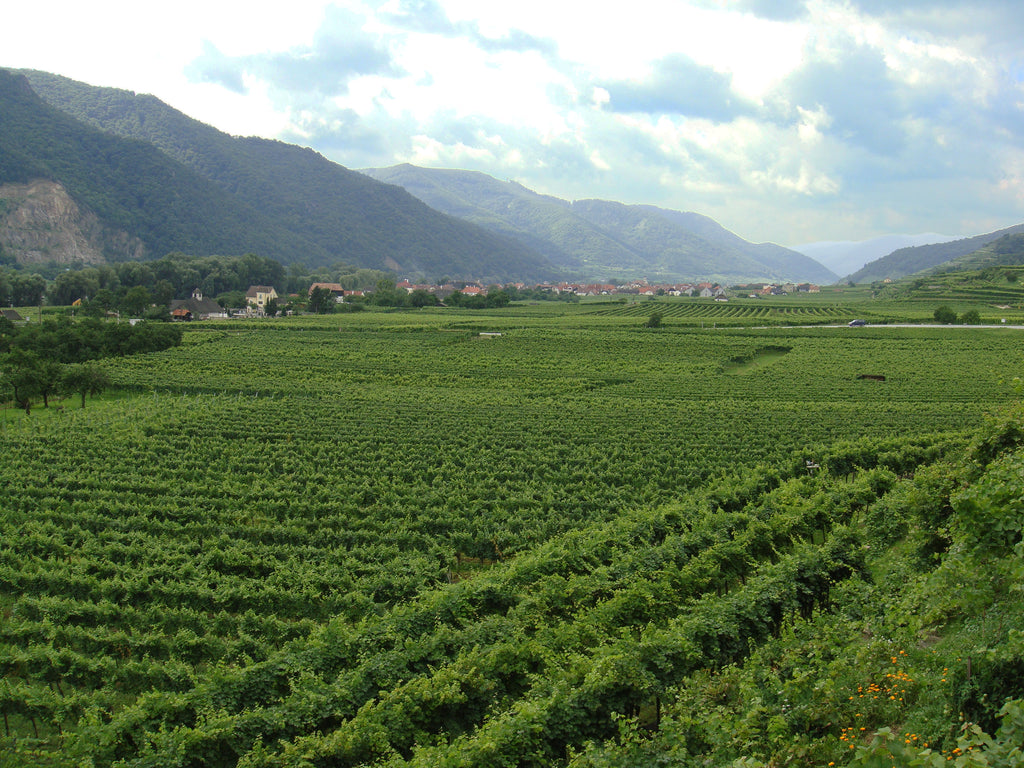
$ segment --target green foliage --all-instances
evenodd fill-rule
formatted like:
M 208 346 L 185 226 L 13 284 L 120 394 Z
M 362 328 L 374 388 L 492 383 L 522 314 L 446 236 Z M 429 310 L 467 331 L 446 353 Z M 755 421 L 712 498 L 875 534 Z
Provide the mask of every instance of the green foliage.
M 1002 722 L 995 736 L 991 736 L 978 725 L 970 723 L 965 724 L 955 746 L 945 753 L 922 745 L 887 728 L 879 729 L 869 744 L 858 746 L 854 758 L 846 765 L 870 768 L 887 768 L 892 765 L 940 768 L 947 766 L 958 768 L 984 768 L 998 766 L 1002 768 L 1019 768 L 1024 765 L 1024 702 L 1017 700 L 1006 700 L 999 713 Z
M 174 110 L 153 97 L 109 88 L 98 88 L 44 72 L 24 71 L 25 81 L 5 70 L 2 75 L 0 135 L 9 141 L 0 143 L 0 180 L 25 180 L 34 176 L 59 179 L 76 199 L 94 210 L 104 222 L 142 238 L 152 255 L 181 250 L 197 254 L 255 252 L 272 254 L 282 262 L 327 266 L 342 258 L 360 267 L 380 270 L 397 262 L 404 273 L 438 274 L 444 271 L 474 279 L 543 279 L 554 274 L 551 264 L 533 250 L 509 238 L 435 212 L 400 189 L 338 165 L 308 149 L 264 139 L 231 137 Z M 211 297 L 223 290 L 203 288 Z
M 61 376 L 61 384 L 65 391 L 79 393 L 81 400 L 81 407 L 85 409 L 87 395 L 94 396 L 103 392 L 110 384 L 110 379 L 106 372 L 94 364 L 86 363 L 78 363 L 64 367 Z
M 748 244 L 706 217 L 647 206 L 629 206 L 600 200 L 566 201 L 537 194 L 513 182 L 503 182 L 480 173 L 468 171 L 429 169 L 404 164 L 365 172 L 387 183 L 401 185 L 436 210 L 471 221 L 503 235 L 509 234 L 547 254 L 562 269 L 632 279 L 643 274 L 654 280 L 690 280 L 707 272 L 709 255 L 713 257 L 720 279 L 737 280 L 765 278 L 788 280 L 798 276 L 819 282 L 831 282 L 837 277 L 819 264 L 785 247 Z
M 649 317 L 644 325 L 648 328 L 658 328 L 662 326 L 663 316 L 661 312 L 654 312 Z
M 878 259 L 851 276 L 854 283 L 869 283 L 887 278 L 896 279 L 919 273 L 931 272 L 971 270 L 1000 263 L 1022 263 L 1020 256 L 1022 240 L 1020 234 L 1022 227 L 1018 225 L 998 232 L 942 243 L 898 249 L 882 259 Z M 1008 261 L 1001 260 L 1009 255 Z
M 977 428 L 981 415 L 1010 399 L 997 374 L 1017 340 L 965 329 L 889 329 L 853 337 L 839 329 L 639 332 L 636 321 L 565 306 L 472 313 L 427 309 L 194 325 L 178 347 L 99 363 L 112 382 L 137 394 L 45 420 L 6 417 L 1 430 L 0 704 L 19 743 L 34 732 L 76 764 L 280 766 L 315 765 L 845 765 L 885 729 L 950 756 L 965 718 L 992 734 L 999 709 L 1023 687 L 1019 547 L 1012 533 L 1022 481 L 1012 413 Z M 723 362 L 769 349 L 788 349 L 783 361 L 739 377 L 723 374 Z M 63 321 L 45 325 L 48 348 L 59 348 L 66 328 L 121 327 Z M 889 375 L 883 390 L 856 380 L 868 361 Z M 934 533 L 944 541 L 921 558 L 920 538 Z M 950 372 L 972 370 L 971 389 Z M 501 337 L 479 339 L 481 326 L 501 331 Z
M 409 295 L 408 300 L 409 306 L 420 308 L 428 306 L 436 306 L 440 303 L 437 297 L 433 294 L 423 289 L 415 289 Z
M 106 324 L 92 318 L 77 324 L 63 318 L 20 328 L 10 325 L 0 337 L 0 367 L 12 401 L 28 415 L 35 397 L 42 398 L 43 406 L 48 408 L 50 397 L 61 392 L 78 393 L 84 409 L 86 395 L 99 393 L 111 384 L 108 376 L 102 369 L 84 362 L 108 356 L 120 356 L 165 349 L 180 344 L 182 336 L 181 328 L 149 324 Z
M 334 311 L 336 303 L 333 294 L 329 289 L 321 287 L 316 287 L 310 292 L 306 306 L 309 311 L 318 314 L 327 314 Z
M 960 323 L 967 325 L 977 325 L 981 324 L 981 320 L 980 313 L 974 308 L 963 313 L 960 317 Z
M 934 318 L 936 322 L 944 324 L 953 324 L 957 322 L 957 315 L 955 311 L 948 306 L 944 305 L 935 309 L 934 314 Z
M 226 291 L 216 296 L 216 301 L 221 307 L 228 308 L 243 308 L 246 304 L 246 298 L 245 291 L 239 289 Z

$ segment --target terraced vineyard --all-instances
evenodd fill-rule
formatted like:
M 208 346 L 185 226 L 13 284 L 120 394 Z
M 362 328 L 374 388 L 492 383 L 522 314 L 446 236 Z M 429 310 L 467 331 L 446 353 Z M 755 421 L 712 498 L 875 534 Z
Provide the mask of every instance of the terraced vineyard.
M 838 304 L 822 305 L 805 302 L 767 302 L 763 300 L 731 299 L 726 302 L 690 299 L 686 300 L 647 302 L 640 301 L 602 310 L 597 314 L 635 318 L 647 317 L 654 311 L 661 313 L 664 318 L 682 322 L 686 324 L 710 326 L 716 324 L 725 326 L 843 324 L 851 318 L 850 309 Z
M 457 317 L 439 312 L 370 314 L 247 325 L 196 326 L 179 349 L 102 363 L 124 396 L 54 413 L 0 413 L 0 658 L 4 745 L 23 764 L 236 765 L 333 765 L 413 758 L 431 765 L 430 744 L 451 743 L 482 766 L 489 744 L 534 744 L 536 765 L 559 761 L 586 738 L 608 738 L 611 713 L 643 709 L 692 670 L 740 659 L 745 651 L 708 635 L 723 606 L 718 600 L 743 580 L 750 600 L 775 606 L 742 633 L 768 637 L 785 616 L 823 604 L 828 581 L 847 578 L 859 568 L 847 531 L 856 502 L 730 517 L 759 495 L 788 482 L 814 493 L 806 462 L 827 465 L 835 483 L 869 464 L 899 473 L 940 455 L 988 412 L 1013 398 L 1004 374 L 1021 365 L 1020 337 L 1008 331 L 818 328 L 761 330 L 641 327 L 631 306 L 580 310 L 559 317 L 530 310 Z M 633 671 L 615 669 L 640 644 L 655 654 Z M 655 666 L 674 669 L 655 684 Z M 559 719 L 564 708 L 591 714 Z M 886 459 L 878 453 L 896 435 Z

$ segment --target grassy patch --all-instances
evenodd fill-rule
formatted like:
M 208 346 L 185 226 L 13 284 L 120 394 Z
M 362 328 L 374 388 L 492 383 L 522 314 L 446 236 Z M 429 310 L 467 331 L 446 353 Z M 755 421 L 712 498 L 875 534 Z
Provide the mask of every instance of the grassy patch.
M 792 350 L 788 347 L 776 346 L 762 347 L 750 355 L 744 355 L 731 358 L 723 367 L 723 372 L 732 375 L 746 375 L 779 362 Z

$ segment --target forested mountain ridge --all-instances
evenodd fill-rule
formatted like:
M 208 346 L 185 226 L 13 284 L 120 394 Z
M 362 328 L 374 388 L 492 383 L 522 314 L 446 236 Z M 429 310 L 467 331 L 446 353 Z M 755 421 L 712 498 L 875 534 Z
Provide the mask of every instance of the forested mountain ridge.
M 109 88 L 98 88 L 46 73 L 27 71 L 17 87 L 18 76 L 4 71 L 4 98 L 20 93 L 19 109 L 4 107 L 3 138 L 6 162 L 0 168 L 0 180 L 24 182 L 39 177 L 62 181 L 73 197 L 89 206 L 102 220 L 119 222 L 131 235 L 138 229 L 148 257 L 158 257 L 176 249 L 197 255 L 254 252 L 285 262 L 318 266 L 342 261 L 362 267 L 391 270 L 406 275 L 449 276 L 477 279 L 551 278 L 556 272 L 549 263 L 521 244 L 433 210 L 400 188 L 375 182 L 328 160 L 308 149 L 263 139 L 232 137 L 187 117 L 152 97 Z M 17 131 L 9 116 L 32 112 Z M 115 157 L 122 157 L 113 176 L 107 165 Z M 94 177 L 104 181 L 99 189 L 88 186 Z M 112 149 L 95 150 L 96 144 Z
M 0 69 L 0 184 L 5 185 L 4 226 L 28 198 L 11 193 L 9 185 L 26 185 L 41 180 L 61 186 L 86 217 L 94 214 L 101 230 L 95 239 L 96 245 L 112 259 L 134 256 L 141 249 L 117 247 L 118 241 L 139 242 L 145 254 L 161 254 L 173 250 L 223 252 L 261 250 L 276 251 L 281 232 L 198 175 L 144 142 L 114 137 L 87 126 L 40 100 L 24 78 Z M 17 243 L 6 242 L 4 250 L 18 256 Z
M 894 280 L 928 270 L 945 269 L 944 265 L 974 252 L 1006 235 L 1024 232 L 1024 223 L 993 232 L 951 241 L 913 247 L 900 248 L 885 256 L 869 263 L 847 278 L 854 283 L 868 283 L 887 279 Z
M 537 193 L 513 181 L 503 182 L 479 172 L 444 169 L 429 169 L 403 164 L 388 168 L 366 169 L 362 172 L 382 181 L 399 184 L 431 206 L 445 212 L 521 239 L 562 267 L 594 277 L 645 275 L 652 279 L 714 279 L 731 282 L 764 280 L 831 283 L 838 276 L 809 257 L 773 244 L 751 244 L 705 216 L 644 205 L 630 205 L 600 200 L 569 201 Z

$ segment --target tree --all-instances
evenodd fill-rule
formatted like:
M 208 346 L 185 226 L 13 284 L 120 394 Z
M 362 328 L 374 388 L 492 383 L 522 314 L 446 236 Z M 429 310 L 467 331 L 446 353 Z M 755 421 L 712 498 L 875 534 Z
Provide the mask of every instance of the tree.
M 109 378 L 104 370 L 91 363 L 83 363 L 66 366 L 61 377 L 61 382 L 66 391 L 78 393 L 81 398 L 81 407 L 85 408 L 87 395 L 95 396 L 100 393 L 111 384 Z
M 32 398 L 40 394 L 39 382 L 40 382 L 39 368 L 42 361 L 36 353 L 13 347 L 0 367 L 8 385 L 11 389 L 14 403 L 27 414 L 31 413 Z
M 501 289 L 488 289 L 487 296 L 487 306 L 493 308 L 501 308 L 506 306 L 510 303 L 510 298 L 508 293 Z
M 276 299 L 269 299 L 266 303 L 264 309 L 265 314 L 269 317 L 275 317 L 278 313 L 279 309 L 278 304 Z
M 100 288 L 98 280 L 93 275 L 91 270 L 74 271 L 64 272 L 57 276 L 49 293 L 50 303 L 57 305 L 70 305 L 77 300 L 86 301 L 97 294 Z
M 42 396 L 43 400 L 44 408 L 48 408 L 49 402 L 49 397 L 54 395 L 59 392 L 62 373 L 63 372 L 61 364 L 55 360 L 41 359 L 38 364 L 36 371 L 38 392 Z
M 329 289 L 321 287 L 315 287 L 309 295 L 307 305 L 307 309 L 311 312 L 318 314 L 327 314 L 333 311 L 335 303 L 333 295 Z
M 407 302 L 408 295 L 405 290 L 396 288 L 394 280 L 389 278 L 382 278 L 376 283 L 376 288 L 371 297 L 371 301 L 374 305 L 397 307 L 404 306 Z
M 435 295 L 424 289 L 419 288 L 412 291 L 409 295 L 409 304 L 413 307 L 421 308 L 427 306 L 433 306 L 437 305 L 438 301 Z
M 116 303 L 116 295 L 108 288 L 100 288 L 93 296 L 89 303 L 95 305 L 101 310 L 101 314 L 112 309 Z
M 246 295 L 245 291 L 237 290 L 232 290 L 219 294 L 215 299 L 218 304 L 225 309 L 230 308 L 241 308 L 246 306 Z
M 936 322 L 944 324 L 954 324 L 957 320 L 957 316 L 956 312 L 946 305 L 938 307 L 934 312 L 934 318 Z
M 650 316 L 644 325 L 648 328 L 656 328 L 661 327 L 663 318 L 662 312 L 655 311 Z
M 149 291 L 143 286 L 135 286 L 127 291 L 122 301 L 122 306 L 126 313 L 135 316 L 141 315 L 152 303 L 152 297 Z
M 960 318 L 960 322 L 966 325 L 977 325 L 981 324 L 980 313 L 975 308 L 964 313 Z
M 174 297 L 174 287 L 172 283 L 164 278 L 156 282 L 153 289 L 152 296 L 154 303 L 165 306 L 169 304 Z
M 41 303 L 46 287 L 46 280 L 38 274 L 26 274 L 14 272 L 9 277 L 11 291 L 10 302 L 15 306 L 35 306 Z

